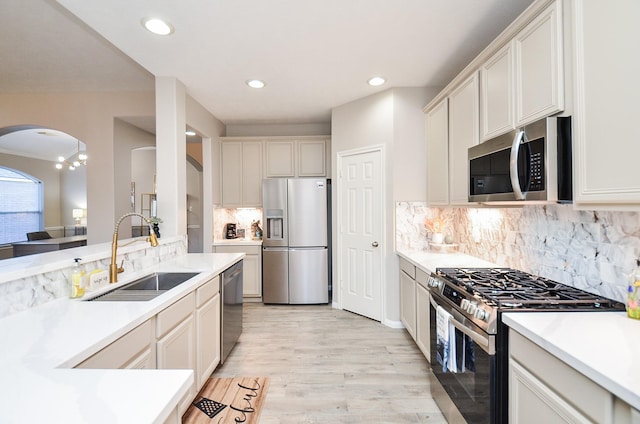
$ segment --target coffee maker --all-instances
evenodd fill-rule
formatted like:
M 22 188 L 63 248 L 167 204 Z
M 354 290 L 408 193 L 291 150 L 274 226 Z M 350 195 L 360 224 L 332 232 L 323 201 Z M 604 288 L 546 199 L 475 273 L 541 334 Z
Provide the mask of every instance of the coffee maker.
M 235 223 L 227 223 L 225 226 L 225 238 L 228 239 L 233 239 L 237 238 L 237 227 Z

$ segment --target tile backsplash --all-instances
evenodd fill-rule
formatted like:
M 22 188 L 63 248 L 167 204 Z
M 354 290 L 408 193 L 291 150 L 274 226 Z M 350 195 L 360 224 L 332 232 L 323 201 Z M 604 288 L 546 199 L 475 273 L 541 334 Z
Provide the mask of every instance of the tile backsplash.
M 25 274 L 30 274 L 15 280 L 0 283 L 0 318 L 43 304 L 56 299 L 69 296 L 70 292 L 69 280 L 73 262 L 69 260 L 55 269 L 42 273 L 32 273 L 25 269 Z M 129 273 L 145 269 L 187 253 L 186 239 L 178 237 L 169 242 L 163 242 L 157 248 L 152 248 L 144 243 L 121 248 L 118 254 L 118 259 L 123 262 L 125 269 Z M 90 272 L 96 269 L 108 270 L 111 258 L 110 251 L 107 248 L 100 259 L 83 262 L 86 272 Z
M 224 239 L 225 223 L 234 223 L 238 224 L 238 228 L 245 229 L 245 238 L 250 238 L 251 223 L 256 220 L 262 220 L 262 208 L 240 208 L 236 209 L 230 208 L 214 208 L 213 218 L 214 240 Z M 260 227 L 264 229 L 262 222 L 260 222 Z
M 574 210 L 573 206 L 556 204 L 525 206 L 521 208 L 430 208 L 423 202 L 397 202 L 396 207 L 396 244 L 397 248 L 422 250 L 429 249 L 428 239 L 429 235 L 424 227 L 424 219 L 438 217 L 445 218 L 447 225 L 445 233 L 451 236 L 461 252 L 504 266 L 518 269 L 548 278 L 616 300 L 625 301 L 628 278 L 635 265 L 635 261 L 640 255 L 640 212 L 588 211 Z

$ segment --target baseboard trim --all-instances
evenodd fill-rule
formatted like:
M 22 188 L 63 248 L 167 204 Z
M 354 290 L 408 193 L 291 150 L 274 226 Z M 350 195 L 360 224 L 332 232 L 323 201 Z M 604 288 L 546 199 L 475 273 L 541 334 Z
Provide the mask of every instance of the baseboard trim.
M 399 321 L 386 319 L 383 321 L 383 325 L 384 325 L 391 328 L 400 329 L 404 329 L 405 327 L 401 321 Z

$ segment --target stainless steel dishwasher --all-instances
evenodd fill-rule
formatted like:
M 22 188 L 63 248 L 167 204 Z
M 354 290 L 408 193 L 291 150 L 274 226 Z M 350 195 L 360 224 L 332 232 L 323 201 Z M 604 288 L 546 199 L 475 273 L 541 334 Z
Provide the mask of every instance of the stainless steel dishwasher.
M 222 272 L 222 305 L 221 330 L 222 334 L 221 353 L 221 363 L 223 363 L 233 348 L 242 332 L 243 314 L 243 261 L 241 260 Z

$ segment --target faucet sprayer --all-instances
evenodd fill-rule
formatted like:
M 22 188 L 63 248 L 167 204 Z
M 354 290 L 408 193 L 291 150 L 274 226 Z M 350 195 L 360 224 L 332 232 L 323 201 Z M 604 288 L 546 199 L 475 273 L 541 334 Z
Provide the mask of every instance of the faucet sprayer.
M 124 259 L 120 267 L 116 265 L 118 234 L 119 225 L 123 219 L 129 216 L 138 216 L 146 221 L 149 227 L 149 237 L 146 239 L 152 247 L 158 246 L 158 241 L 155 233 L 152 227 L 152 224 L 148 218 L 138 213 L 132 212 L 125 214 L 118 219 L 114 228 L 114 232 L 112 242 L 112 254 L 110 266 L 110 283 L 117 283 L 117 274 L 124 271 L 123 265 Z M 139 239 L 123 245 L 124 246 L 139 241 Z

